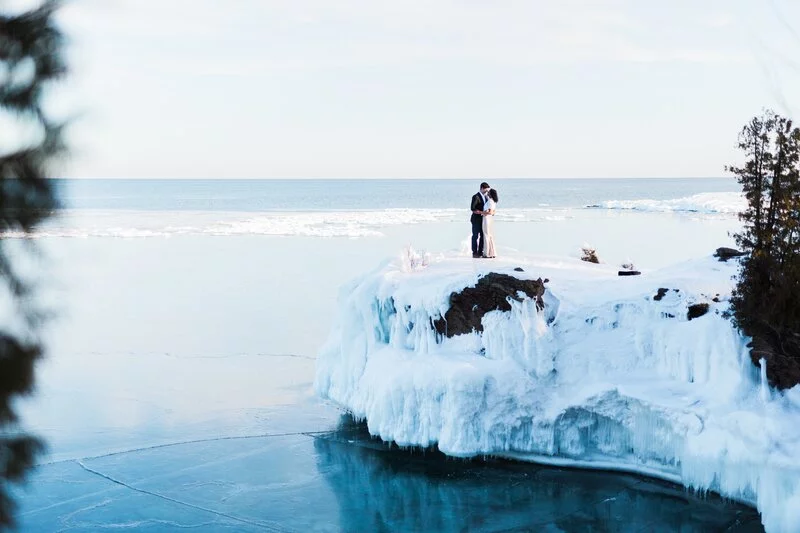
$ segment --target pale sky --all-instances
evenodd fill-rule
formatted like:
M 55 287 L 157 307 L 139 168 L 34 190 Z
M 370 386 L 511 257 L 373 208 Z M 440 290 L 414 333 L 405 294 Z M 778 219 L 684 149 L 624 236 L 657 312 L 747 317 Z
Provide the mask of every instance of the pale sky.
M 275 178 L 336 177 L 543 177 L 720 176 L 735 156 L 736 135 L 745 121 L 766 106 L 788 114 L 800 110 L 800 3 L 793 0 L 339 0 L 71 0 L 58 17 L 71 42 L 72 79 L 52 96 L 52 109 L 79 115 L 69 133 L 74 152 L 65 174 L 71 177 Z

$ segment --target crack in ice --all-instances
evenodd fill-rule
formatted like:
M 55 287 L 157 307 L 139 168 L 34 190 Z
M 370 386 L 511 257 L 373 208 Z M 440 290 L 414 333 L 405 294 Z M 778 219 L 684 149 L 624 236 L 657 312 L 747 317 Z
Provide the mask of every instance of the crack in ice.
M 253 526 L 261 528 L 268 531 L 282 532 L 290 530 L 258 521 L 250 520 L 226 513 L 186 502 L 158 493 L 144 489 L 138 488 L 87 466 L 80 459 L 75 462 L 83 469 L 88 472 L 121 486 L 139 493 L 148 495 L 168 501 L 172 503 L 208 513 L 231 520 Z
M 296 436 L 302 435 L 312 437 L 318 434 L 330 433 L 331 429 L 322 431 L 289 432 L 281 433 L 271 433 L 251 435 L 231 436 L 216 437 L 175 442 L 154 445 L 118 451 L 92 456 L 88 456 L 77 459 L 66 459 L 42 463 L 38 463 L 37 466 L 47 466 L 85 460 L 92 460 L 106 458 L 114 456 L 147 451 L 183 445 L 197 444 L 215 442 L 234 440 L 240 440 L 281 437 Z

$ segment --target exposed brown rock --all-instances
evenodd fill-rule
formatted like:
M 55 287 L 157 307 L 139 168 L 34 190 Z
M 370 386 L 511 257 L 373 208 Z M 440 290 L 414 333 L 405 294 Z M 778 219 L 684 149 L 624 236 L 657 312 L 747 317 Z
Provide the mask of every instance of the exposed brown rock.
M 452 292 L 449 300 L 450 306 L 444 316 L 433 321 L 433 325 L 438 334 L 449 337 L 474 331 L 483 331 L 482 319 L 485 314 L 493 310 L 508 311 L 512 310 L 509 300 L 521 301 L 526 298 L 534 298 L 538 309 L 543 309 L 544 305 L 542 298 L 545 290 L 544 283 L 541 278 L 534 280 L 524 280 L 505 274 L 501 274 L 492 272 L 482 277 L 474 287 L 468 287 L 458 292 Z
M 580 250 L 582 250 L 582 254 L 581 260 L 587 262 L 598 264 L 600 263 L 599 259 L 596 253 L 596 250 L 588 247 L 584 247 Z
M 658 301 L 660 301 L 667 293 L 669 289 L 665 288 L 660 288 L 657 290 L 657 294 L 653 296 L 653 300 Z
M 734 257 L 738 257 L 746 255 L 746 253 L 732 248 L 720 247 L 715 252 L 713 255 L 719 259 L 719 261 L 725 262 L 729 259 Z
M 779 336 L 774 333 L 766 333 L 753 336 L 753 340 L 749 345 L 751 349 L 750 355 L 753 363 L 760 368 L 762 358 L 765 362 L 767 378 L 770 385 L 781 389 L 789 389 L 800 383 L 800 336 L 794 334 Z
M 701 317 L 707 313 L 709 309 L 709 303 L 700 303 L 698 304 L 694 304 L 689 306 L 687 316 L 688 320 L 690 320 Z

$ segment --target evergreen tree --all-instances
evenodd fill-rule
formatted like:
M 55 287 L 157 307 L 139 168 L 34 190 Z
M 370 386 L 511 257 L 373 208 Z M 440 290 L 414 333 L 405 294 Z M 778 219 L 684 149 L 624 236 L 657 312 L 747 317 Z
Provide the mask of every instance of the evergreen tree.
M 4 305 L 13 306 L 20 324 L 0 324 L 0 530 L 14 525 L 14 503 L 9 491 L 11 484 L 22 481 L 43 447 L 42 441 L 25 432 L 15 411 L 14 399 L 31 392 L 34 382 L 34 364 L 43 355 L 43 346 L 37 334 L 43 315 L 34 302 L 33 288 L 16 268 L 9 249 L 10 244 L 2 235 L 10 231 L 31 232 L 58 206 L 52 184 L 47 178 L 49 164 L 62 151 L 61 126 L 48 120 L 41 106 L 43 91 L 47 84 L 66 72 L 61 54 L 63 43 L 62 35 L 54 25 L 53 16 L 58 6 L 57 1 L 46 1 L 37 8 L 23 13 L 0 12 L 0 109 L 6 124 L 12 121 L 38 125 L 39 139 L 21 147 L 0 146 L 0 279 L 0 299 Z M 22 243 L 29 249 L 32 243 Z
M 737 177 L 748 203 L 747 209 L 739 215 L 744 224 L 742 231 L 735 235 L 738 246 L 748 254 L 742 259 L 740 275 L 731 300 L 734 321 L 743 332 L 752 337 L 751 357 L 756 366 L 766 362 L 767 377 L 771 384 L 780 388 L 791 387 L 800 382 L 800 128 L 795 127 L 790 119 L 766 110 L 763 116 L 754 118 L 741 130 L 738 147 L 745 153 L 746 161 L 743 167 L 727 167 Z

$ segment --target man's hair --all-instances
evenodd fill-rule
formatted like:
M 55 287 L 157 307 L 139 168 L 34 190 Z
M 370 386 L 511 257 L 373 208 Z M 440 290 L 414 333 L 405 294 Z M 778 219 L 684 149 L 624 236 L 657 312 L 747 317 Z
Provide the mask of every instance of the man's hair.
M 482 184 L 481 182 L 480 188 L 482 189 L 486 188 L 490 188 L 490 185 L 488 183 L 484 182 Z

